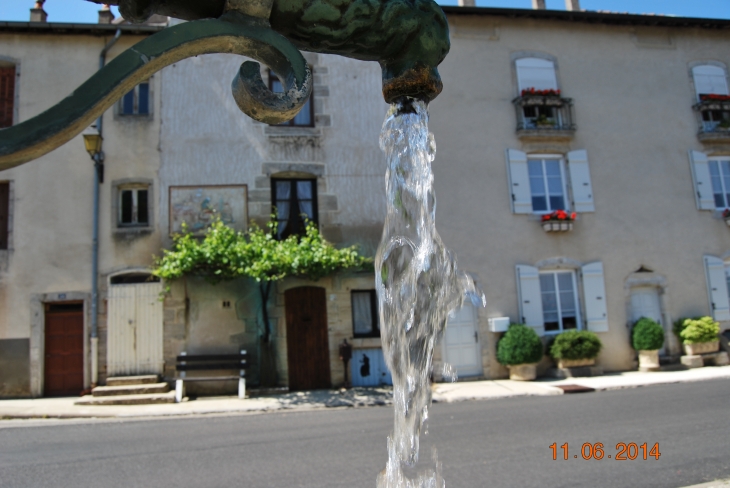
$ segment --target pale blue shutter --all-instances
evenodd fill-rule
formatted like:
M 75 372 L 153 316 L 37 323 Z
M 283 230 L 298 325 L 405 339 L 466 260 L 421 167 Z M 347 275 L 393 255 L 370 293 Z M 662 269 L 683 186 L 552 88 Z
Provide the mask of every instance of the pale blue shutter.
M 509 181 L 511 198 L 512 212 L 518 214 L 530 214 L 533 212 L 532 205 L 532 198 L 530 188 L 530 183 L 526 153 L 512 149 L 507 149 L 506 155 L 509 171 Z
M 518 291 L 518 297 L 520 313 L 520 321 L 526 325 L 535 329 L 540 336 L 544 335 L 544 320 L 539 275 L 539 270 L 535 267 L 523 265 L 517 265 L 516 268 Z
M 730 320 L 730 299 L 728 295 L 728 288 L 724 263 L 722 259 L 712 256 L 704 256 L 706 274 L 708 291 L 713 318 L 717 321 L 726 321 Z
M 587 330 L 595 332 L 604 332 L 608 331 L 607 309 L 603 268 L 602 262 L 595 262 L 584 265 L 582 268 L 583 293 L 585 302 L 586 322 Z
M 695 187 L 695 196 L 698 209 L 703 210 L 715 210 L 715 205 L 711 179 L 710 175 L 707 154 L 697 151 L 689 151 L 690 159 L 692 170 L 693 180 Z
M 592 186 L 588 162 L 587 151 L 583 150 L 578 150 L 568 153 L 568 165 L 571 183 L 572 196 L 574 205 L 573 209 L 577 212 L 595 212 Z

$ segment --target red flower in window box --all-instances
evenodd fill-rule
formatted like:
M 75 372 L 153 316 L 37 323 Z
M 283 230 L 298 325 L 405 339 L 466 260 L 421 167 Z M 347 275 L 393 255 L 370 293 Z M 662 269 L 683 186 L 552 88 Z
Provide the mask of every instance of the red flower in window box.
M 730 101 L 730 96 L 728 95 L 712 94 L 701 94 L 700 96 L 700 100 L 703 101 Z
M 564 210 L 556 210 L 549 214 L 542 215 L 542 222 L 551 221 L 574 221 L 577 216 L 576 212 L 569 213 Z
M 726 208 L 722 213 L 722 217 L 726 220 L 730 219 L 730 208 Z
M 555 90 L 556 89 L 537 90 L 533 87 L 534 88 L 523 89 L 521 92 L 521 96 L 554 96 L 558 97 L 561 95 L 561 91 L 559 89 Z

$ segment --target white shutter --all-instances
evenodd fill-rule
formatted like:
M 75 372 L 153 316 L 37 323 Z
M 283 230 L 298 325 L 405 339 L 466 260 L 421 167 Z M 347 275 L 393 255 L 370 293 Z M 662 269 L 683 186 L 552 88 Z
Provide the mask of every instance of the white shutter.
M 550 90 L 548 89 L 558 90 L 557 81 L 553 62 L 547 60 L 536 58 L 521 58 L 516 61 L 516 66 L 519 90 L 534 88 L 537 90 Z
M 604 332 L 608 331 L 607 309 L 604 278 L 603 267 L 602 262 L 595 262 L 582 266 L 583 284 L 583 288 L 585 303 L 586 320 L 587 330 L 595 332 Z
M 588 162 L 587 151 L 583 150 L 579 150 L 568 153 L 568 166 L 569 170 L 574 208 L 575 212 L 595 212 L 593 197 L 593 193 Z
M 698 151 L 690 151 L 690 159 L 692 170 L 693 180 L 695 187 L 695 196 L 698 209 L 703 210 L 715 210 L 715 205 L 712 187 L 712 183 L 709 170 L 708 159 L 706 154 Z
M 509 181 L 513 212 L 519 214 L 530 214 L 533 212 L 532 205 L 532 198 L 530 188 L 530 183 L 526 153 L 517 150 L 509 149 L 506 152 L 506 157 L 509 169 Z
M 726 321 L 730 320 L 730 299 L 728 295 L 728 287 L 726 277 L 724 262 L 719 258 L 711 256 L 704 256 L 707 281 L 708 291 L 713 318 L 717 321 Z
M 721 67 L 709 65 L 703 65 L 692 68 L 695 88 L 697 96 L 704 94 L 709 94 L 728 95 L 728 88 L 725 70 Z
M 518 290 L 518 295 L 520 314 L 520 321 L 526 325 L 535 329 L 540 336 L 544 335 L 544 321 L 539 274 L 538 268 L 522 265 L 517 265 L 516 267 Z

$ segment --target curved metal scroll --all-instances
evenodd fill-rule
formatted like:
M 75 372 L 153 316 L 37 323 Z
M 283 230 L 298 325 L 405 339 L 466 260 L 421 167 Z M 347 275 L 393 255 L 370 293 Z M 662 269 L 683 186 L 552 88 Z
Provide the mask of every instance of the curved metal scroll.
M 218 19 L 197 20 L 168 28 L 138 43 L 118 56 L 66 98 L 48 110 L 22 123 L 0 131 L 0 170 L 9 169 L 39 157 L 62 145 L 84 130 L 100 115 L 136 85 L 164 67 L 186 58 L 202 54 L 225 53 L 244 55 L 260 61 L 268 66 L 276 73 L 287 91 L 283 94 L 272 94 L 261 80 L 258 63 L 248 61 L 243 64 L 233 83 L 234 98 L 243 112 L 257 120 L 273 124 L 289 120 L 304 106 L 312 88 L 311 74 L 302 55 L 286 38 L 272 30 L 261 20 L 233 12 Z

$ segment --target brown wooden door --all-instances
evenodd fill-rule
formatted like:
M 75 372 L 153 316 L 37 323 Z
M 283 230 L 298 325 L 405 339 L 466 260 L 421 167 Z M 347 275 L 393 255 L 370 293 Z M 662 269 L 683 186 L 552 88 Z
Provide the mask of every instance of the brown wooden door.
M 45 343 L 44 392 L 45 396 L 55 396 L 78 395 L 83 389 L 83 338 L 83 304 L 76 305 L 51 305 L 47 307 L 45 318 Z
M 312 287 L 300 287 L 285 291 L 289 386 L 290 390 L 304 390 L 328 388 L 331 386 L 326 306 L 326 294 L 324 288 Z

